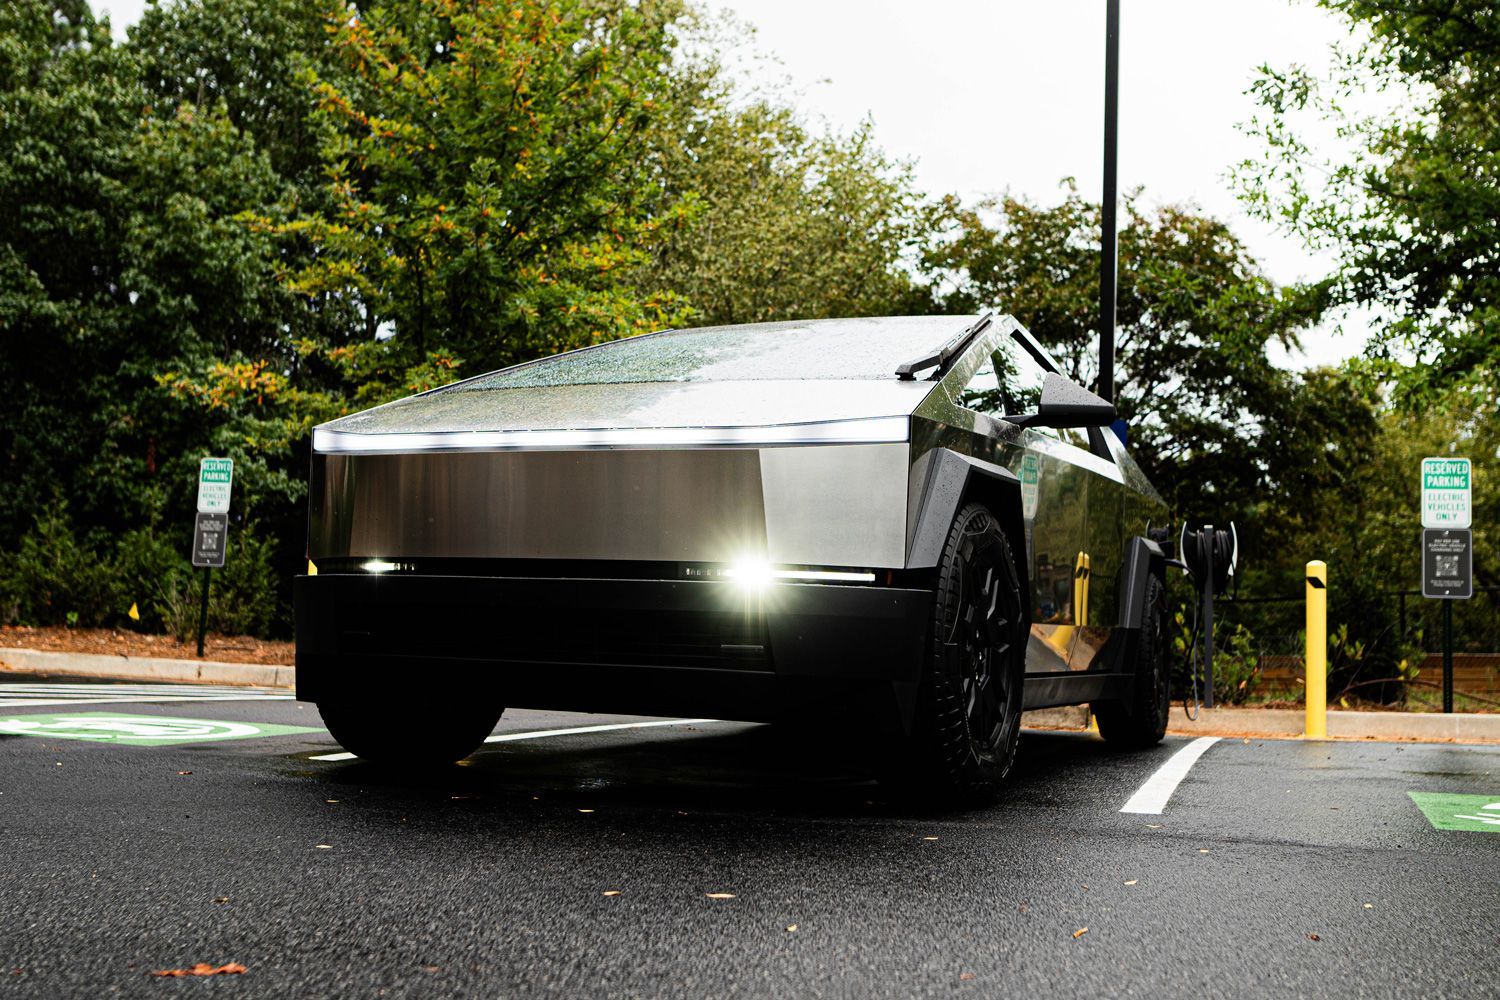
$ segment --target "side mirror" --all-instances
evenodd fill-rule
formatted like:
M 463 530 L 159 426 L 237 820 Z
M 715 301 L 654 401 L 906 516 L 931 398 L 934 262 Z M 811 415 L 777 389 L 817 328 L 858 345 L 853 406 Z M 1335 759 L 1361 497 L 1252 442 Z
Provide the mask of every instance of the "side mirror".
M 1022 426 L 1040 426 L 1058 428 L 1096 427 L 1111 424 L 1117 417 L 1115 405 L 1057 373 L 1047 372 L 1044 378 L 1039 407 L 1035 413 L 1007 415 L 1004 420 Z

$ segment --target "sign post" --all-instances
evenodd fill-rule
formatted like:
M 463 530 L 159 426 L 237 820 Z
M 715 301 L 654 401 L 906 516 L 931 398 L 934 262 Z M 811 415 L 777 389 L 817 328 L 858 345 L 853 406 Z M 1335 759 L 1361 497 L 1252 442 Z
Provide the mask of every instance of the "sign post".
M 1424 458 L 1421 465 L 1422 505 L 1423 597 L 1442 600 L 1443 713 L 1453 712 L 1452 601 L 1471 599 L 1473 592 L 1472 546 L 1472 467 L 1469 458 Z
M 192 564 L 203 569 L 197 648 L 197 657 L 203 658 L 210 587 L 211 569 L 223 567 L 227 546 L 228 512 L 233 482 L 233 462 L 230 458 L 206 457 L 201 459 L 192 558 Z

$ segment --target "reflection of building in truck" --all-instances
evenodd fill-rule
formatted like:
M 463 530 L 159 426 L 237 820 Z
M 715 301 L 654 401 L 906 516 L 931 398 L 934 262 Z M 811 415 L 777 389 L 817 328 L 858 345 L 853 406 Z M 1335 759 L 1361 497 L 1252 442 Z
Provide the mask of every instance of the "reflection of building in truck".
M 378 760 L 453 760 L 474 750 L 506 706 L 774 721 L 812 715 L 872 737 L 890 779 L 965 793 L 991 790 L 1012 763 L 1022 708 L 1092 702 L 1105 737 L 1132 746 L 1159 740 L 1167 715 L 1162 552 L 1147 534 L 1165 507 L 1108 426 L 1114 407 L 1064 378 L 1043 349 L 1012 319 L 934 317 L 780 323 L 657 333 L 497 371 L 324 425 L 315 430 L 308 547 L 318 573 L 297 581 L 298 697 L 316 701 L 334 735 L 356 754 Z M 385 686 L 385 676 L 423 677 L 426 705 L 412 705 L 409 685 Z

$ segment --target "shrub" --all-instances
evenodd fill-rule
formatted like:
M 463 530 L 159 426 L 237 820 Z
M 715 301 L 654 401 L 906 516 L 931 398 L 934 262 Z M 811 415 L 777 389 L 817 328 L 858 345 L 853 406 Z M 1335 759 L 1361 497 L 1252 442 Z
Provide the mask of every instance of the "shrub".
M 115 555 L 115 570 L 127 604 L 134 601 L 140 614 L 138 629 L 151 632 L 170 631 L 180 636 L 175 619 L 179 595 L 184 591 L 191 592 L 192 568 L 188 559 L 153 527 L 127 532 L 118 542 Z
M 23 536 L 16 552 L 7 554 L 0 566 L 7 617 L 28 624 L 98 625 L 129 608 L 111 558 L 99 554 L 95 547 L 76 537 L 65 500 L 56 499 L 36 516 L 32 529 Z

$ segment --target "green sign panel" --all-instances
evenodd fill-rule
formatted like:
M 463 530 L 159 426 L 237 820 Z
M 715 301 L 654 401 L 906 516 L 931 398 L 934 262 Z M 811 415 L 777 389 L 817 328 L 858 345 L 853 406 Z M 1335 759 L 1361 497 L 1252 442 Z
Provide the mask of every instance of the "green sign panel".
M 1472 519 L 1471 503 L 1472 467 L 1469 458 L 1423 458 L 1421 465 L 1422 526 L 1426 528 L 1470 528 Z
M 258 723 L 232 722 L 99 712 L 0 716 L 0 735 L 21 735 L 137 746 L 159 746 L 186 743 L 259 738 L 280 735 L 323 732 L 316 728 Z
M 1410 797 L 1423 812 L 1435 829 L 1500 833 L 1500 793 L 1485 795 L 1446 793 L 1409 792 Z
M 197 510 L 202 513 L 226 513 L 229 508 L 233 477 L 233 461 L 227 458 L 213 457 L 206 457 L 200 460 L 200 476 L 197 503 Z

